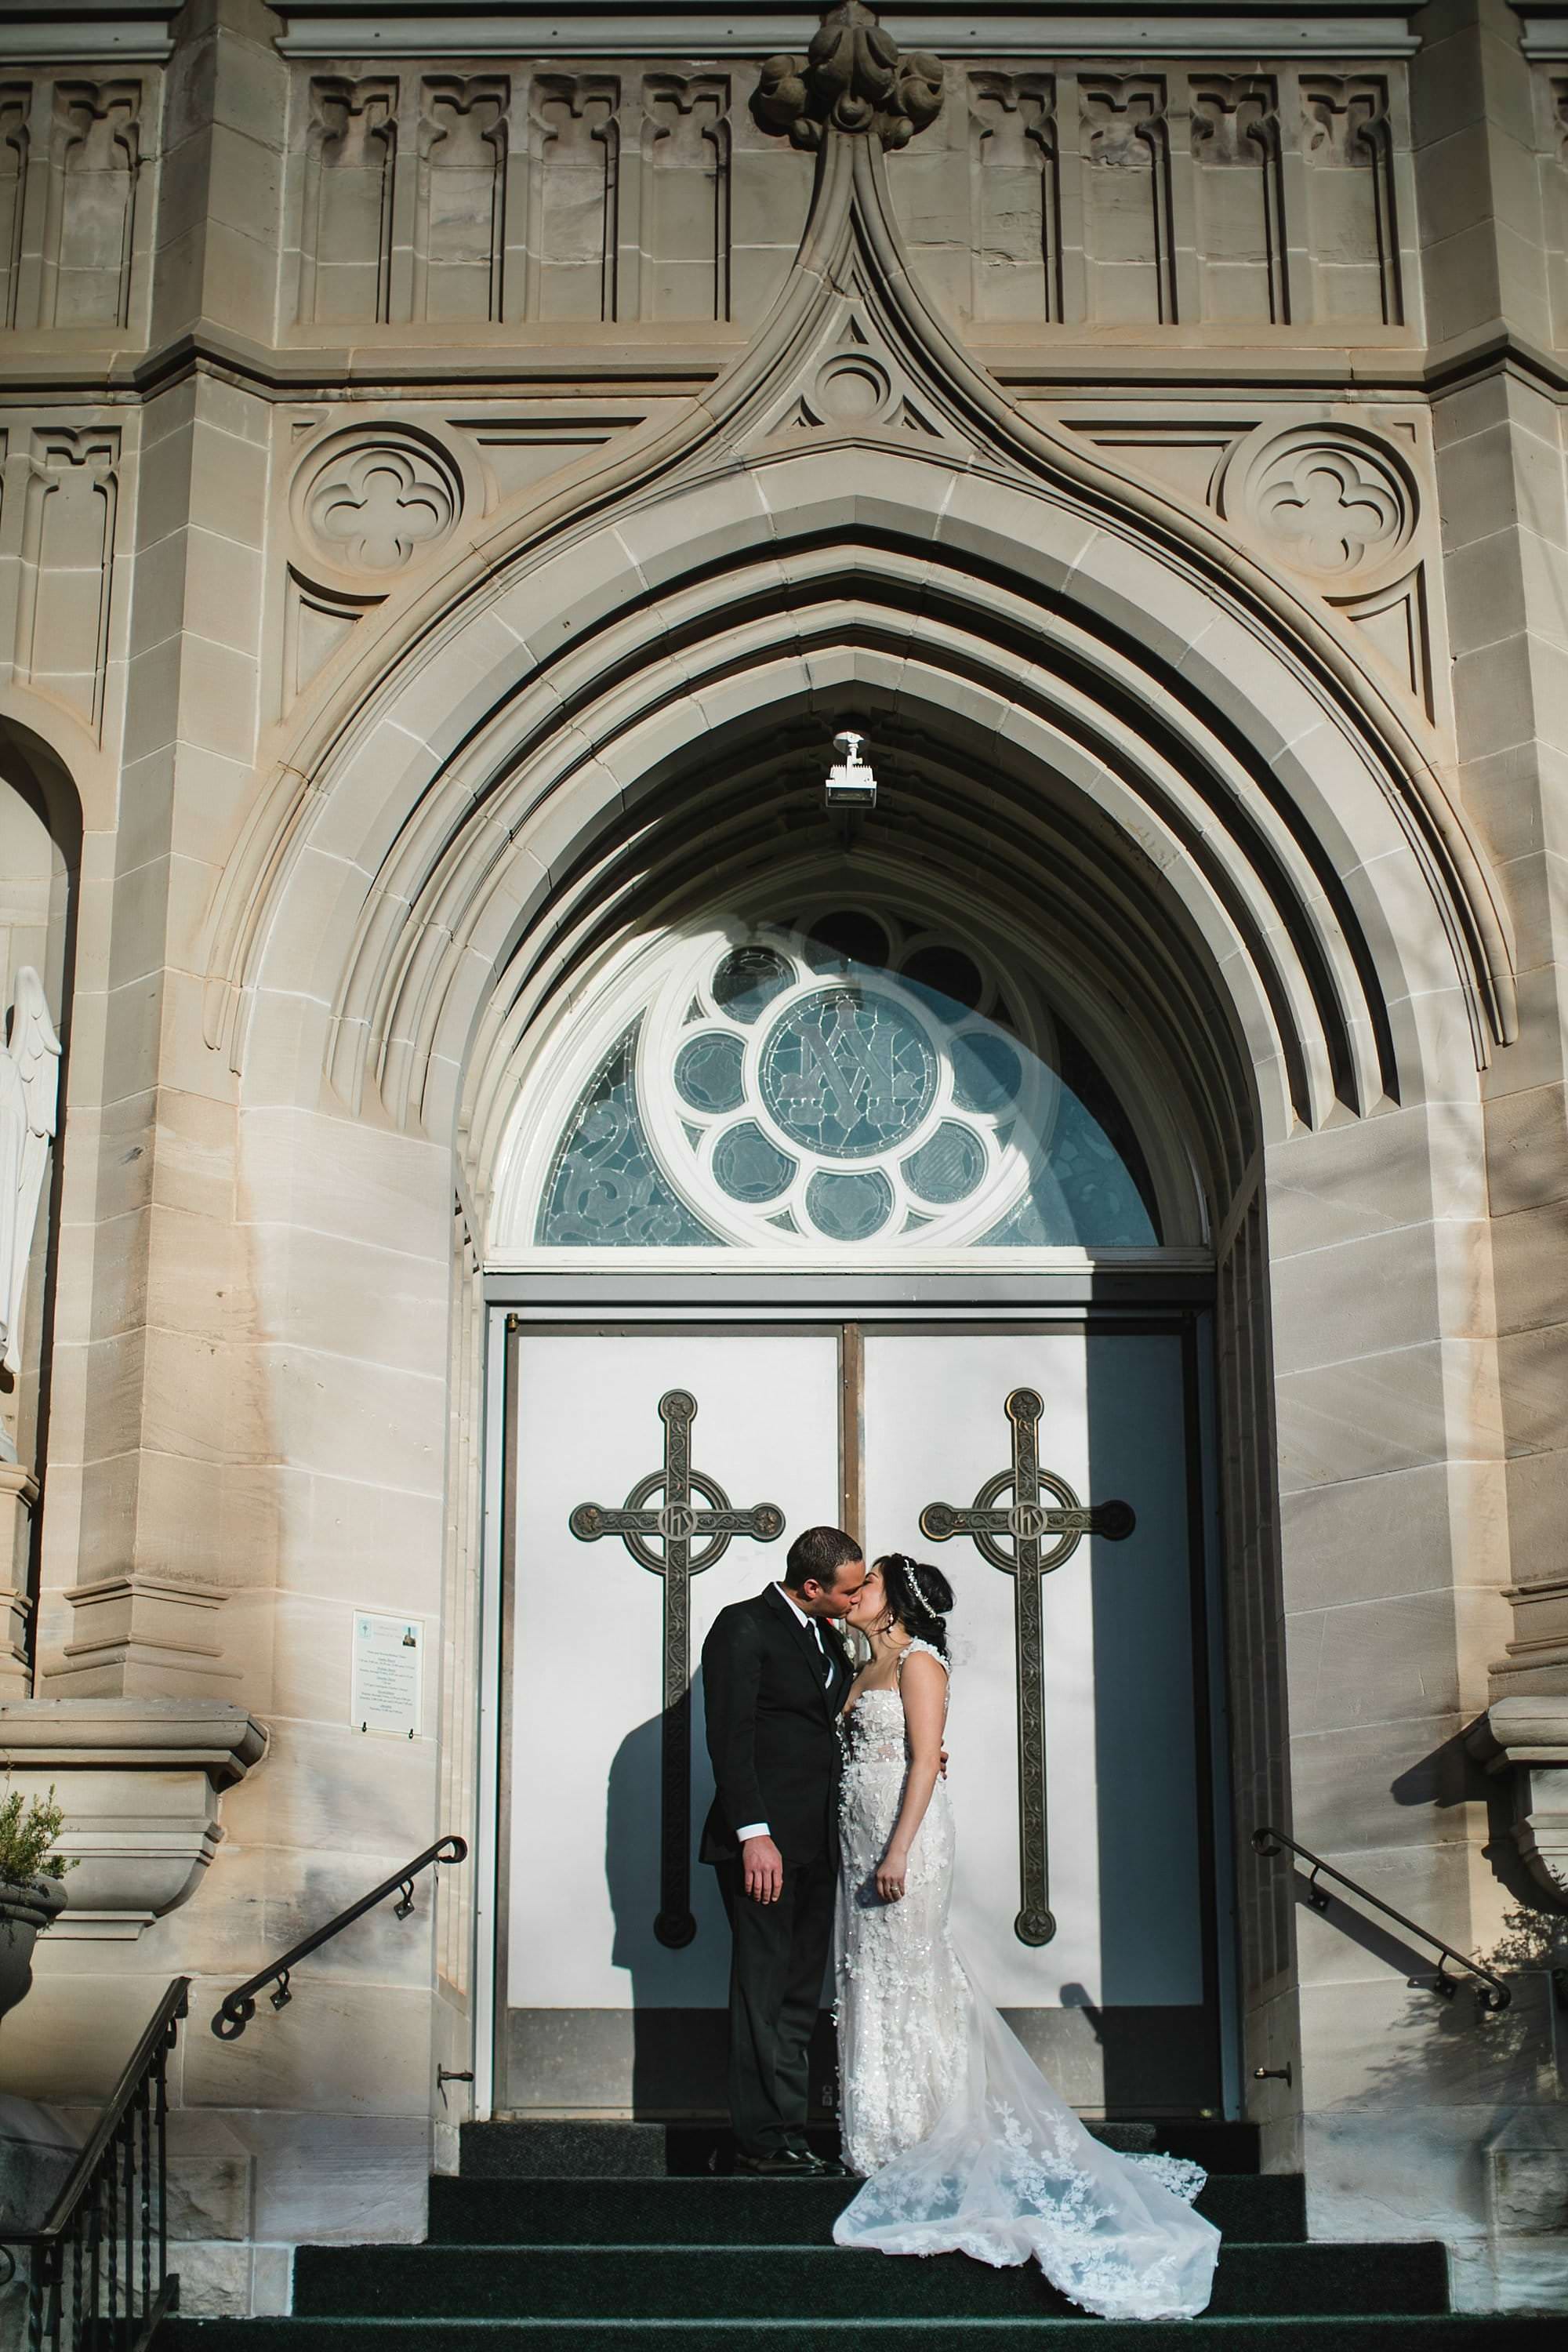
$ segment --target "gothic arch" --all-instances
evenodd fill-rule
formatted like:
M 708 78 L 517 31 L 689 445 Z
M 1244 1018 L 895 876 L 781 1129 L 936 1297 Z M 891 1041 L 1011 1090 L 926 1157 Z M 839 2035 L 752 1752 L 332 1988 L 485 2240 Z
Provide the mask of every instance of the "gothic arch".
M 601 887 L 647 847 L 634 804 L 664 790 L 671 767 L 744 731 L 750 715 L 825 709 L 827 680 L 887 724 L 937 727 L 955 758 L 1077 793 L 1132 859 L 1158 868 L 1229 982 L 1275 1134 L 1423 1094 L 1435 1024 L 1455 1015 L 1478 1061 L 1513 1028 L 1509 940 L 1489 874 L 1431 759 L 1342 645 L 1288 587 L 1194 515 L 1035 428 L 963 358 L 909 279 L 886 215 L 876 147 L 835 135 L 824 148 L 816 206 L 791 288 L 751 352 L 680 424 L 653 432 L 506 520 L 399 612 L 387 635 L 310 719 L 258 807 L 220 891 L 210 930 L 209 1034 L 241 1057 L 251 1003 L 273 955 L 310 954 L 331 1024 L 320 1047 L 336 1091 L 353 1107 L 377 1089 L 393 1118 L 439 1133 L 455 1115 L 481 1004 L 563 875 L 598 857 Z M 920 396 L 891 422 L 839 429 L 800 403 L 850 331 Z

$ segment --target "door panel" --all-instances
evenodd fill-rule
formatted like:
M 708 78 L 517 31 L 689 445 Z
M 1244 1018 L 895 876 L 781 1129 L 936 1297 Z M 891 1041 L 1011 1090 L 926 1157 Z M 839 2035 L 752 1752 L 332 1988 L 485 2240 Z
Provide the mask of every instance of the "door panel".
M 864 1412 L 868 1541 L 874 1551 L 899 1549 L 939 1565 L 955 1591 L 950 1783 L 960 1833 L 954 1931 L 985 1990 L 1005 2009 L 1068 2095 L 1086 2105 L 1210 2105 L 1215 2095 L 1205 1936 L 1207 1873 L 1194 1660 L 1194 1608 L 1183 1340 L 1177 1332 L 1084 1334 L 1063 1329 L 866 1332 Z M 1039 1394 L 1038 1467 L 1061 1478 L 1083 1503 L 1127 1502 L 1136 1523 L 1124 1541 L 1090 1535 L 1042 1580 L 1047 1848 L 1055 1937 L 1035 1949 L 1020 1941 L 1019 1759 L 1015 1580 L 961 1533 L 937 1544 L 921 1531 L 921 1510 L 933 1500 L 964 1507 L 1012 1459 L 1006 1399 L 1018 1389 Z
M 837 1331 L 638 1329 L 526 1333 L 516 1354 L 510 1869 L 506 1969 L 505 2104 L 511 2107 L 657 2108 L 721 2102 L 721 2038 L 691 2017 L 707 2011 L 715 2027 L 727 1997 L 729 1939 L 712 1871 L 695 1861 L 700 1827 L 711 1799 L 698 1666 L 702 1641 L 719 1608 L 759 1591 L 783 1570 L 789 1541 L 805 1528 L 839 1516 Z M 668 1949 L 653 1932 L 661 1900 L 662 1582 L 613 1534 L 587 1543 L 571 1532 L 570 1515 L 584 1502 L 616 1507 L 662 1463 L 666 1430 L 658 1404 L 674 1391 L 696 1399 L 689 1461 L 740 1509 L 770 1501 L 784 1513 L 784 1530 L 773 1543 L 741 1536 L 690 1583 L 690 1905 L 697 1934 L 683 1949 Z

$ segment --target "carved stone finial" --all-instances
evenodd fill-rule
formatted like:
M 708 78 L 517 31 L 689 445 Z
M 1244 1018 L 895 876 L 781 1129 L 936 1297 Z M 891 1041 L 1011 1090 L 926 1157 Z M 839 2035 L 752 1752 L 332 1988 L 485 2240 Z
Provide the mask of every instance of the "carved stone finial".
M 815 149 L 828 126 L 851 134 L 872 133 L 888 148 L 900 148 L 938 116 L 944 94 L 942 61 L 928 52 L 900 53 L 894 38 L 880 27 L 874 11 L 860 0 L 843 0 L 826 14 L 805 60 L 783 54 L 765 58 L 752 104 L 753 116 L 765 130 L 785 133 L 798 148 Z

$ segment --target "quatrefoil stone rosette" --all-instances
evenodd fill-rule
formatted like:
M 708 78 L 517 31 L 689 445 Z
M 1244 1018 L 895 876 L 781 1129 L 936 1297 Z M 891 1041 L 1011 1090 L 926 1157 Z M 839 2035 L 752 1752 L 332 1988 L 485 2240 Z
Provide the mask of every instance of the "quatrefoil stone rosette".
M 1364 589 L 1408 571 L 1421 508 L 1415 478 L 1402 452 L 1393 443 L 1363 427 L 1326 420 L 1258 427 L 1237 444 L 1227 457 L 1216 486 L 1216 504 L 1222 516 L 1270 558 L 1311 581 L 1332 598 L 1344 588 Z
M 289 496 L 296 537 L 317 570 L 384 583 L 388 588 L 450 538 L 469 501 L 470 492 L 459 457 L 434 436 L 417 427 L 389 422 L 337 429 L 312 442 L 296 467 Z

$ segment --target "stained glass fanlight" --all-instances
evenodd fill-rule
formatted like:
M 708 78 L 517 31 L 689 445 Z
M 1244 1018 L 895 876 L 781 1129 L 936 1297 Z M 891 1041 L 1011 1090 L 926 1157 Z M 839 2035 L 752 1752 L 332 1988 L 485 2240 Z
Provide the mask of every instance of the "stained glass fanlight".
M 878 910 L 838 907 L 775 925 L 728 926 L 672 940 L 622 1001 L 623 1016 L 580 1081 L 533 1192 L 532 1245 L 550 1250 L 752 1248 L 792 1258 L 804 1254 L 1157 1246 L 1162 1237 L 1154 1186 L 1133 1125 L 1101 1066 L 1040 991 L 973 941 L 908 926 Z

